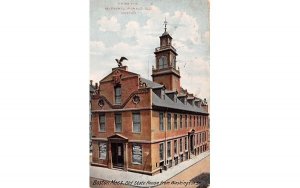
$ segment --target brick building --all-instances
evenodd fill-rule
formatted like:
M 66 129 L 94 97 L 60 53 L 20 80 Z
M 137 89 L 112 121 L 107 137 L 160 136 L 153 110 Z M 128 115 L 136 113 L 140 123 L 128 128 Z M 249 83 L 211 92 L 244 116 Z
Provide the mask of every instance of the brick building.
M 93 86 L 93 82 L 94 81 L 90 80 L 89 91 L 89 136 L 90 148 L 90 152 L 92 152 L 92 139 L 91 141 L 92 135 L 92 118 L 91 118 L 92 116 L 91 109 L 92 111 L 91 106 L 91 102 L 92 104 L 91 98 L 95 93 L 96 92 L 98 88 L 98 84 L 97 83 L 94 85 Z
M 92 146 L 93 148 L 91 165 L 100 166 L 110 168 L 119 168 L 129 171 L 153 175 L 192 158 L 209 149 L 209 139 L 208 106 L 206 101 L 196 97 L 192 94 L 187 92 L 180 84 L 180 73 L 179 68 L 176 68 L 176 58 L 177 54 L 176 50 L 172 45 L 172 38 L 165 28 L 164 32 L 160 37 L 160 46 L 155 49 L 156 66 L 152 70 L 152 75 L 153 81 L 148 80 L 133 72 L 128 71 L 128 67 L 124 66 L 112 68 L 112 72 L 101 80 L 98 88 L 98 92 L 94 92 L 91 98 Z

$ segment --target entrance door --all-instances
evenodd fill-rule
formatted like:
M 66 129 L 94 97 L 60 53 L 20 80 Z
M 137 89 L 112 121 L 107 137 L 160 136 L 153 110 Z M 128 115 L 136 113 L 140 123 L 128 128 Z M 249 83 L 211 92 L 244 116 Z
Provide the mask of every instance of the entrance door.
M 124 153 L 123 144 L 121 143 L 111 143 L 112 159 L 113 167 L 123 167 L 124 165 Z
M 194 137 L 193 133 L 190 137 L 190 148 L 191 154 L 194 154 Z

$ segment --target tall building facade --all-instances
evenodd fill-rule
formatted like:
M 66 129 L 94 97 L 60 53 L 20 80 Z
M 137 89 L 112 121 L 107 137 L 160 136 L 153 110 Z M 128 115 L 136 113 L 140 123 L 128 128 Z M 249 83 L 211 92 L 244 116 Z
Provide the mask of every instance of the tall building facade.
M 99 83 L 98 91 L 93 93 L 91 97 L 91 101 L 92 149 L 92 158 L 91 165 L 100 166 L 108 168 L 118 168 L 128 171 L 153 175 L 194 157 L 205 151 L 209 150 L 209 117 L 207 101 L 196 97 L 192 94 L 183 89 L 180 83 L 180 70 L 176 66 L 176 58 L 177 54 L 176 50 L 172 45 L 172 38 L 165 28 L 164 32 L 160 37 L 160 46 L 155 49 L 155 53 L 156 64 L 152 71 L 152 77 L 153 81 L 148 80 L 133 72 L 128 71 L 128 67 L 124 66 L 113 68 L 111 73 L 102 79 Z

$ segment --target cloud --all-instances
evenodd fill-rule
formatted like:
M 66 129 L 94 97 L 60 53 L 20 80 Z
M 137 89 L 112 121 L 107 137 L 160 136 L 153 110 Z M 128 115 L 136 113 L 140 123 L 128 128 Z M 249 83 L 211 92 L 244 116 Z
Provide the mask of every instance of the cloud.
M 120 29 L 120 23 L 118 23 L 118 21 L 116 17 L 112 16 L 111 18 L 108 18 L 106 16 L 102 17 L 99 21 L 98 19 L 97 24 L 99 24 L 99 30 L 102 31 L 106 32 L 107 31 L 119 31 Z
M 166 15 L 168 23 L 167 30 L 173 38 L 173 46 L 177 49 L 178 55 L 177 59 L 181 74 L 181 85 L 190 92 L 201 98 L 209 98 L 209 58 L 203 54 L 209 52 L 209 31 L 205 30 L 195 17 L 184 11 L 166 12 L 162 12 L 158 7 L 151 5 L 151 11 L 145 12 L 143 21 L 135 20 L 126 20 L 120 18 L 119 21 L 113 16 L 109 18 L 103 17 L 97 21 L 100 32 L 115 31 L 111 35 L 122 39 L 114 44 L 110 43 L 105 45 L 104 40 L 91 41 L 91 65 L 91 75 L 91 79 L 98 81 L 106 75 L 110 73 L 112 67 L 118 66 L 114 59 L 123 56 L 129 58 L 124 63 L 128 66 L 129 70 L 139 74 L 143 77 L 151 79 L 151 68 L 155 61 L 154 49 L 159 46 L 159 37 L 164 31 L 163 21 Z
M 209 98 L 209 72 L 210 74 L 209 62 L 199 57 L 195 57 L 189 61 L 185 62 L 185 68 L 184 66 L 180 69 L 181 75 L 181 82 L 182 86 L 190 92 L 195 94 L 197 96 L 203 98 Z
M 146 12 L 145 11 L 145 15 L 147 15 L 149 17 L 158 16 L 156 15 L 161 15 L 162 13 L 160 9 L 159 8 L 159 7 L 152 5 L 148 8 L 150 8 L 150 10 Z
M 208 44 L 210 43 L 210 33 L 211 32 L 207 31 L 203 33 L 202 36 L 202 41 Z
M 138 35 L 140 31 L 140 26 L 138 22 L 134 21 L 130 21 L 126 24 L 125 29 L 125 36 L 129 37 L 133 37 Z
M 177 26 L 174 27 L 174 31 L 173 32 L 174 38 L 177 38 L 177 40 L 184 41 L 188 41 L 193 43 L 194 44 L 198 44 L 202 41 L 199 40 L 201 39 L 200 37 L 199 26 L 197 21 L 196 18 L 189 15 L 185 12 L 181 11 L 176 11 L 173 16 L 170 17 L 170 23 L 176 23 Z
M 90 41 L 90 53 L 93 54 L 102 52 L 106 49 L 105 44 L 101 41 Z

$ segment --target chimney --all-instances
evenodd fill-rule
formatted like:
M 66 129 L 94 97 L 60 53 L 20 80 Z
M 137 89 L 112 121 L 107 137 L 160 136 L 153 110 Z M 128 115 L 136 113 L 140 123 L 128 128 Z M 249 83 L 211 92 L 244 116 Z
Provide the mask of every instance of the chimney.
M 201 106 L 207 113 L 208 111 L 208 106 L 206 98 L 205 97 L 201 104 Z
M 197 99 L 195 99 L 195 107 L 196 105 L 199 109 L 200 107 L 200 101 L 197 97 Z
M 90 85 L 93 85 L 93 80 L 90 80 Z
M 98 83 L 95 83 L 95 89 L 98 89 Z

